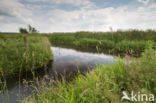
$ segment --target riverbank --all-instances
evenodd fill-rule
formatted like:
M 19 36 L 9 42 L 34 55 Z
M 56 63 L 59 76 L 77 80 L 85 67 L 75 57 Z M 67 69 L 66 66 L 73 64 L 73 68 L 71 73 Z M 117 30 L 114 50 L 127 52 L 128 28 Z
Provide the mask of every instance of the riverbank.
M 1 34 L 0 37 L 0 77 L 17 76 L 21 75 L 22 73 L 30 71 L 34 71 L 35 69 L 43 67 L 48 64 L 51 59 L 52 61 L 52 55 L 51 48 L 50 50 L 51 45 L 46 37 L 42 37 L 37 35 L 24 35 L 20 34 L 16 35 L 5 35 Z
M 148 94 L 146 95 L 152 94 L 156 95 L 156 79 L 155 81 L 156 75 L 155 76 L 156 70 L 156 52 L 152 49 L 151 45 L 149 48 L 145 50 L 141 57 L 134 61 L 130 63 L 125 64 L 123 60 L 119 60 L 119 62 L 111 66 L 100 65 L 94 70 L 93 70 L 85 75 L 79 75 L 76 79 L 69 83 L 67 83 L 64 81 L 61 82 L 59 81 L 48 80 L 51 82 L 45 83 L 45 81 L 44 81 L 38 84 L 37 93 L 37 97 L 34 96 L 36 96 L 35 92 L 32 98 L 30 97 L 26 98 L 23 102 L 24 103 L 55 103 L 130 103 L 130 101 L 125 100 L 121 101 L 123 95 L 122 93 L 124 90 L 127 94 L 131 94 L 132 91 L 136 93 L 137 95 L 138 91 L 141 94 Z M 145 98 L 142 99 L 145 101 Z M 143 102 L 142 100 L 141 103 Z
M 154 45 L 154 47 L 152 48 L 156 49 L 156 31 L 152 30 L 143 31 L 135 30 L 128 30 L 130 31 L 126 31 L 108 32 L 85 32 L 67 33 L 60 33 L 46 34 L 52 44 L 66 45 L 70 45 L 74 47 L 85 48 L 93 48 L 98 51 L 101 52 L 106 52 L 111 54 L 122 55 L 120 54 L 124 55 L 139 56 L 144 50 L 146 47 L 147 42 L 150 41 L 150 43 Z

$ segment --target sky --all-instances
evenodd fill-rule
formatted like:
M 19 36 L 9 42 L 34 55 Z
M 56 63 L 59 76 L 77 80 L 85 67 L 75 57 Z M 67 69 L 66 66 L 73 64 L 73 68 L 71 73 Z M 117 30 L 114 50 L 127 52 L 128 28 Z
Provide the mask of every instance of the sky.
M 47 33 L 54 32 L 64 32 L 87 31 L 110 31 L 111 27 L 114 31 L 117 30 L 140 29 L 138 30 L 155 29 L 156 31 L 156 0 L 0 0 L 0 32 L 18 32 L 19 28 L 22 27 L 26 28 L 29 24 L 36 28 L 39 32 L 43 33 L 43 32 Z

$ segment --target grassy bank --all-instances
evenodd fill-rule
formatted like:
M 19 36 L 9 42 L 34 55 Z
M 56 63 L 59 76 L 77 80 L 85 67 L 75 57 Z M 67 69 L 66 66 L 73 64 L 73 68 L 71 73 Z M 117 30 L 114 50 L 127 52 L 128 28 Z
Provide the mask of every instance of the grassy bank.
M 46 37 L 43 37 L 35 35 L 24 35 L 20 34 L 16 35 L 5 35 L 1 34 L 0 37 L 0 76 L 6 76 L 6 77 L 11 75 L 13 76 L 17 76 L 18 73 L 18 75 L 21 73 L 34 70 L 35 69 L 40 68 L 49 63 L 50 60 L 52 60 L 52 54 L 50 48 L 51 45 Z
M 44 81 L 38 84 L 37 94 L 36 98 L 34 93 L 33 98 L 28 98 L 23 101 L 23 103 L 132 103 L 125 100 L 121 101 L 122 95 L 122 91 L 126 91 L 129 95 L 133 91 L 136 93 L 140 92 L 141 93 L 152 94 L 156 95 L 156 74 L 155 76 L 156 70 L 156 53 L 153 49 L 149 48 L 142 54 L 142 57 L 130 63 L 125 64 L 124 62 L 120 60 L 119 62 L 111 66 L 107 66 L 101 65 L 99 66 L 94 70 L 88 73 L 86 73 L 85 77 L 84 75 L 80 75 L 73 81 L 69 83 L 65 83 L 65 81 L 62 82 L 50 80 L 52 82 L 46 83 Z M 136 103 L 146 103 L 148 102 L 144 102 L 141 101 Z
M 95 32 L 97 33 L 89 32 L 85 32 L 67 33 L 55 33 L 47 35 L 49 37 L 50 43 L 51 41 L 54 45 L 55 44 L 69 45 L 82 48 L 92 48 L 96 49 L 97 47 L 100 48 L 101 51 L 109 51 L 110 53 L 127 54 L 137 56 L 141 54 L 144 51 L 147 41 L 151 41 L 151 44 L 153 44 L 155 49 L 156 49 L 156 31 L 152 30 L 143 31 L 133 30 L 128 30 L 130 31 L 126 31 L 108 32 L 104 32 L 106 33 L 100 32 Z

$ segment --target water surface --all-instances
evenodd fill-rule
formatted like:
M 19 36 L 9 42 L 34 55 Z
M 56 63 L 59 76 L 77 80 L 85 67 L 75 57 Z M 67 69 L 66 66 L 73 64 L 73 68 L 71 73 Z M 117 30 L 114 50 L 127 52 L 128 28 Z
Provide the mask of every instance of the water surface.
M 73 74 L 77 73 L 77 71 L 84 72 L 92 69 L 95 68 L 96 65 L 101 64 L 110 65 L 114 62 L 116 61 L 114 56 L 101 53 L 93 53 L 77 51 L 77 50 L 58 47 L 51 47 L 51 48 L 53 55 L 53 60 L 46 69 L 44 68 L 45 71 L 39 70 L 37 75 L 35 76 L 37 77 L 41 77 L 41 79 L 44 75 L 48 75 L 51 79 L 52 78 L 57 75 L 60 76 L 64 76 L 68 78 L 69 79 L 71 79 Z M 26 78 L 20 78 L 20 82 L 19 83 L 19 78 L 11 78 L 7 80 L 7 91 L 6 91 L 2 94 L 1 92 L 0 95 L 0 103 L 17 103 L 17 100 L 21 99 L 21 100 L 25 97 L 32 94 L 32 89 L 30 86 L 26 88 L 22 83 L 23 79 L 24 79 L 28 80 L 26 81 L 33 80 L 33 76 L 32 76 L 29 74 L 27 74 Z M 41 69 L 43 69 L 42 67 Z

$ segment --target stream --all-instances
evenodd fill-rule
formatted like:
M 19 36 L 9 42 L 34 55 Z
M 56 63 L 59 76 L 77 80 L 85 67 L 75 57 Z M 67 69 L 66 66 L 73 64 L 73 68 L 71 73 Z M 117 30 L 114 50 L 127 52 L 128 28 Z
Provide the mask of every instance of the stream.
M 59 77 L 63 76 L 69 80 L 73 78 L 73 74 L 74 76 L 78 71 L 82 73 L 85 72 L 86 72 L 94 68 L 100 64 L 110 65 L 115 62 L 117 61 L 116 57 L 107 54 L 99 53 L 84 52 L 73 49 L 58 47 L 51 47 L 51 48 L 53 55 L 53 61 L 51 61 L 47 68 L 45 72 L 41 71 L 35 76 L 37 77 L 43 77 L 46 75 L 51 78 L 55 77 L 56 73 Z M 33 76 L 27 74 L 27 76 L 25 76 L 29 78 L 22 78 L 19 81 L 19 78 L 11 78 L 6 81 L 7 90 L 2 93 L 0 90 L 0 103 L 18 103 L 18 100 L 22 100 L 29 95 L 31 95 L 32 91 L 32 88 L 30 87 L 26 88 L 23 84 L 22 81 L 25 79 L 28 81 L 29 81 L 33 80 Z

